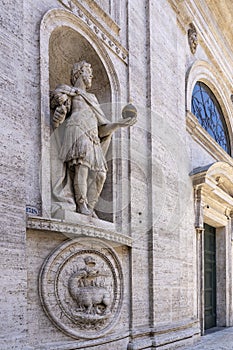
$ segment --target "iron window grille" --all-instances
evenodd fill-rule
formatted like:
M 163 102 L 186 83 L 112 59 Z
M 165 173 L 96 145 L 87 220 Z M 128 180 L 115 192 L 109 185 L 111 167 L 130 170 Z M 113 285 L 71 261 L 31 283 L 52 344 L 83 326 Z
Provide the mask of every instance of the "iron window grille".
M 192 95 L 192 113 L 196 116 L 198 120 L 201 125 L 218 144 L 229 154 L 231 154 L 230 146 L 229 135 L 224 117 L 220 106 L 216 98 L 213 93 L 208 86 L 201 82 L 197 82 L 194 88 Z

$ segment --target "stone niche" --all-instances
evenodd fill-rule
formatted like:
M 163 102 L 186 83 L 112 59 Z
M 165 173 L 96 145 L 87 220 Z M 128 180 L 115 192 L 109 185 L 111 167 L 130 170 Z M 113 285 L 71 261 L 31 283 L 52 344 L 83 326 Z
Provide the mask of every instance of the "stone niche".
M 93 69 L 93 80 L 91 89 L 88 92 L 95 94 L 107 119 L 111 120 L 112 116 L 111 90 L 110 83 L 106 70 L 99 56 L 90 43 L 83 36 L 73 29 L 65 26 L 61 26 L 56 28 L 51 34 L 49 42 L 49 85 L 50 91 L 54 90 L 58 84 L 64 84 L 71 85 L 70 80 L 70 73 L 74 63 L 84 60 L 91 64 Z M 103 220 L 113 222 L 113 190 L 112 185 L 113 181 L 112 172 L 113 174 L 112 163 L 112 146 L 110 145 L 107 156 L 108 170 L 107 177 L 99 202 L 96 207 L 96 211 L 99 218 Z M 57 157 L 57 153 L 53 149 L 54 142 L 51 142 L 52 150 L 50 155 L 52 164 L 54 157 Z M 53 131 L 51 140 L 56 141 L 57 135 L 54 138 Z M 52 120 L 52 111 L 51 114 L 51 131 L 53 129 Z M 55 150 L 59 147 L 55 141 Z M 54 177 L 52 173 L 51 178 Z
M 68 217 L 60 218 L 52 215 L 53 194 L 50 187 L 54 176 L 53 164 L 62 134 L 60 126 L 55 130 L 52 121 L 52 109 L 50 109 L 50 93 L 59 84 L 71 85 L 70 74 L 73 64 L 82 60 L 90 63 L 93 69 L 92 87 L 88 92 L 95 94 L 107 119 L 113 121 L 119 117 L 119 98 L 120 90 L 116 71 L 104 47 L 96 36 L 82 20 L 70 12 L 62 9 L 53 9 L 46 13 L 41 24 L 40 46 L 41 54 L 41 159 L 41 190 L 42 204 L 41 217 L 29 215 L 27 219 L 29 286 L 31 303 L 29 317 L 33 322 L 39 313 L 40 322 L 45 325 L 37 328 L 30 327 L 32 345 L 36 348 L 43 338 L 43 348 L 70 349 L 79 349 L 97 346 L 106 347 L 103 343 L 116 341 L 122 344 L 114 346 L 118 349 L 126 348 L 128 340 L 128 331 L 125 326 L 129 324 L 129 313 L 127 300 L 123 296 L 129 294 L 129 281 L 122 276 L 128 276 L 129 260 L 128 247 L 132 246 L 132 239 L 119 231 L 114 218 L 114 210 L 117 174 L 121 173 L 121 164 L 113 160 L 119 158 L 114 136 L 107 154 L 108 168 L 107 178 L 99 201 L 105 202 L 107 211 L 99 210 L 98 203 L 96 208 L 97 214 L 101 220 L 73 212 Z M 84 298 L 93 299 L 90 305 Z M 119 190 L 118 197 L 122 194 Z M 80 294 L 84 299 L 80 299 Z

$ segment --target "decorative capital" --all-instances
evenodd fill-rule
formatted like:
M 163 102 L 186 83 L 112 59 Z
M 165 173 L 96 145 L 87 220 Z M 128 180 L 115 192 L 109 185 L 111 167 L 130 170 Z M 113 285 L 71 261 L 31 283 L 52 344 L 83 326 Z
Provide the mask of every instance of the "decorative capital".
M 196 232 L 198 236 L 201 236 L 203 234 L 204 230 L 204 228 L 196 228 Z
M 198 230 L 202 230 L 204 226 L 203 215 L 203 205 L 204 207 L 202 196 L 202 189 L 201 187 L 195 189 L 195 228 Z

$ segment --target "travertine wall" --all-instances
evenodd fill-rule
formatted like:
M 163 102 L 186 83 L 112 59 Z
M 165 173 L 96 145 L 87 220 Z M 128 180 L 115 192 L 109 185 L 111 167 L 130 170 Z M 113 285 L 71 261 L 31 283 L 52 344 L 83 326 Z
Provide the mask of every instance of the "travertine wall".
M 167 1 L 160 1 L 159 6 L 151 5 L 151 33 L 158 33 L 151 36 L 151 60 L 152 110 L 156 111 L 152 126 L 153 133 L 158 135 L 161 128 L 160 136 L 164 151 L 154 148 L 154 156 L 163 172 L 165 180 L 165 199 L 160 219 L 154 216 L 155 237 L 155 289 L 154 293 L 155 303 L 155 316 L 156 324 L 175 324 L 195 317 L 195 296 L 193 292 L 196 288 L 195 281 L 192 277 L 195 273 L 195 233 L 192 227 L 192 187 L 188 175 L 189 161 L 185 136 L 185 86 L 186 56 L 187 48 L 186 44 L 187 38 L 177 26 L 176 17 Z M 153 201 L 157 201 L 156 189 Z
M 0 85 L 1 105 L 1 123 L 0 140 L 1 173 L 0 177 L 1 189 L 1 201 L 0 205 L 1 221 L 0 225 L 1 239 L 1 252 L 0 256 L 1 274 L 1 316 L 0 345 L 1 349 L 26 348 L 27 306 L 27 275 L 25 250 L 26 246 L 25 209 L 25 200 L 26 196 L 25 185 L 25 169 L 26 159 L 25 148 L 28 142 L 26 140 L 26 131 L 27 119 L 25 115 L 24 97 L 25 93 L 24 88 L 24 75 L 25 71 L 24 60 L 24 40 L 21 23 L 23 22 L 24 11 L 20 0 L 13 3 L 5 2 L 1 9 L 1 31 L 0 35 L 1 49 Z
M 111 2 L 98 1 L 92 6 L 89 0 L 74 1 L 72 8 L 67 1 L 16 0 L 13 4 L 6 0 L 1 8 L 1 44 L 3 53 L 0 66 L 1 78 L 1 176 L 0 230 L 1 236 L 1 318 L 0 349 L 37 350 L 105 349 L 130 350 L 151 348 L 172 349 L 174 339 L 186 344 L 200 332 L 198 317 L 197 245 L 194 223 L 195 219 L 192 183 L 189 174 L 194 168 L 212 163 L 219 159 L 205 150 L 186 130 L 187 86 L 188 72 L 196 60 L 206 61 L 215 67 L 216 63 L 202 38 L 195 56 L 189 50 L 186 30 L 192 17 L 182 18 L 183 25 L 178 21 L 173 1 L 129 1 Z M 102 61 L 104 74 L 102 82 L 104 92 L 98 91 L 98 86 L 94 85 L 95 93 L 100 95 L 101 102 L 111 98 L 114 103 L 119 102 L 118 112 L 131 98 L 138 109 L 138 123 L 130 130 L 121 130 L 114 136 L 112 145 L 113 169 L 112 179 L 114 207 L 117 211 L 114 229 L 102 226 L 95 230 L 86 224 L 67 225 L 67 230 L 82 230 L 82 234 L 100 238 L 106 233 L 109 244 L 119 259 L 122 268 L 124 283 L 121 313 L 118 322 L 106 335 L 95 340 L 74 339 L 65 334 L 52 323 L 43 310 L 38 291 L 38 276 L 44 260 L 56 247 L 67 239 L 67 234 L 59 232 L 60 222 L 55 222 L 47 215 L 45 224 L 35 218 L 35 226 L 26 223 L 25 206 L 36 207 L 39 217 L 43 214 L 42 189 L 51 187 L 43 173 L 45 164 L 41 164 L 41 151 L 44 140 L 49 144 L 49 136 L 45 131 L 46 126 L 42 101 L 48 100 L 41 88 L 42 67 L 46 67 L 46 62 L 53 65 L 50 69 L 50 88 L 64 81 L 59 81 L 62 68 L 56 69 L 54 62 L 59 66 L 72 65 L 74 56 L 79 54 L 78 39 L 74 34 L 75 48 L 68 41 L 75 31 L 66 28 L 67 39 L 63 39 L 70 51 L 68 55 L 63 47 L 56 47 L 63 42 L 53 32 L 50 44 L 51 52 L 40 40 L 40 24 L 45 13 L 53 9 L 65 10 L 77 28 L 93 41 L 93 50 L 88 57 L 99 51 L 103 55 L 94 62 Z M 90 24 L 74 9 L 81 4 L 87 17 L 89 12 L 111 40 L 90 29 Z M 224 305 L 220 312 L 219 322 L 224 325 L 225 296 L 218 294 L 218 301 Z M 218 253 L 224 269 L 227 264 L 223 258 L 225 246 L 220 246 Z M 106 12 L 114 12 L 115 23 L 105 16 L 102 10 L 106 6 Z M 110 85 L 114 83 L 117 100 L 110 95 Z M 110 80 L 108 62 L 110 62 L 115 79 Z M 83 35 L 82 50 L 89 47 Z M 64 55 L 61 60 L 54 57 L 58 53 Z M 225 76 L 226 91 L 231 92 Z M 224 285 L 225 279 L 219 279 L 219 285 Z M 47 163 L 45 173 L 50 171 Z M 113 47 L 112 41 L 120 45 Z M 54 56 L 47 62 L 49 54 Z M 113 121 L 119 116 L 112 116 Z
M 55 348 L 62 349 L 71 349 L 88 347 L 91 348 L 95 345 L 98 349 L 98 344 L 108 341 L 115 339 L 114 348 L 119 349 L 127 348 L 128 339 L 127 338 L 127 330 L 129 322 L 129 299 L 126 297 L 129 293 L 129 283 L 128 279 L 129 253 L 127 248 L 119 244 L 114 244 L 113 248 L 118 257 L 123 270 L 124 286 L 124 292 L 125 296 L 121 310 L 121 315 L 113 331 L 109 332 L 105 338 L 88 340 L 82 339 L 78 341 L 59 331 L 47 316 L 42 308 L 38 292 L 38 277 L 44 261 L 51 253 L 55 249 L 62 243 L 67 242 L 69 238 L 64 235 L 53 233 L 38 232 L 32 229 L 27 236 L 27 251 L 28 291 L 27 295 L 28 307 L 28 342 L 32 349 L 51 349 Z M 99 348 L 103 348 L 108 345 L 100 345 Z

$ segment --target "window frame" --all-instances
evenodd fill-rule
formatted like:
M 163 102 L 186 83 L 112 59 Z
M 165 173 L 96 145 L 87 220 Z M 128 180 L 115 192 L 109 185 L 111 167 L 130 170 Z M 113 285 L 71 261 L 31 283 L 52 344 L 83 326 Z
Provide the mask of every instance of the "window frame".
M 217 98 L 209 87 L 209 86 L 201 81 L 197 81 L 193 89 L 192 95 L 191 110 L 192 114 L 194 114 L 198 120 L 200 124 L 219 145 L 231 156 L 230 138 L 229 133 L 223 112 Z M 203 108 L 200 114 L 195 109 L 194 102 L 194 98 L 197 100 L 198 104 L 201 104 Z M 208 113 L 207 105 L 205 103 L 207 98 L 210 102 L 211 107 L 214 107 L 214 113 Z M 219 124 L 221 128 L 221 133 L 223 134 L 225 143 L 224 145 L 220 143 L 221 139 L 217 129 Z M 197 98 L 198 92 L 200 92 L 200 99 Z
M 219 74 L 215 66 L 204 60 L 196 60 L 189 68 L 186 73 L 186 128 L 194 141 L 198 143 L 205 150 L 210 154 L 213 159 L 227 162 L 233 165 L 233 159 L 209 134 L 201 125 L 196 117 L 191 111 L 192 95 L 194 87 L 197 81 L 203 82 L 212 91 L 220 106 L 223 114 L 229 135 L 230 153 L 233 154 L 233 112 L 231 98 L 231 91 L 226 77 Z

